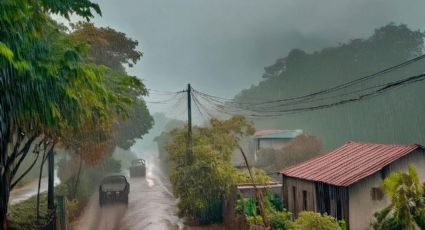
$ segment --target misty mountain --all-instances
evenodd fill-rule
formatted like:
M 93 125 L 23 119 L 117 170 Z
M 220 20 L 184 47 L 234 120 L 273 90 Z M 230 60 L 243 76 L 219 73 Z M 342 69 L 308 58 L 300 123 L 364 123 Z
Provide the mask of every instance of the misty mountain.
M 256 102 L 300 96 L 326 89 L 376 72 L 422 54 L 424 33 L 420 31 L 413 31 L 405 25 L 389 24 L 383 27 L 376 29 L 372 35 L 366 39 L 354 39 L 336 46 L 309 53 L 299 49 L 294 49 L 285 57 L 279 59 L 273 64 L 265 68 L 262 81 L 248 89 L 243 90 L 234 98 L 240 102 Z M 425 95 L 423 88 L 425 84 L 421 81 L 384 94 L 362 101 L 316 111 L 312 111 L 294 114 L 287 114 L 276 119 L 255 119 L 257 128 L 277 128 L 302 129 L 316 136 L 322 140 L 326 149 L 339 145 L 349 140 L 384 143 L 424 143 L 425 106 L 422 101 Z M 370 86 L 400 79 L 423 72 L 424 61 L 419 61 L 411 65 L 379 76 L 338 93 L 330 95 L 331 99 L 325 99 L 305 104 L 309 107 L 332 100 L 335 101 L 347 98 L 344 94 L 353 90 L 360 90 Z M 283 107 L 276 105 L 276 110 Z

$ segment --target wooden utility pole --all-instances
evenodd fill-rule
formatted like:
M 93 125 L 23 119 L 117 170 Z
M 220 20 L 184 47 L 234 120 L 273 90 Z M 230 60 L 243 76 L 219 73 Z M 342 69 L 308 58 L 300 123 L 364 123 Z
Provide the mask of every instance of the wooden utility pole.
M 252 184 L 254 188 L 254 194 L 256 199 L 257 199 L 259 211 L 263 221 L 263 223 L 267 230 L 268 228 L 269 230 L 269 221 L 265 211 L 265 209 L 263 201 L 263 195 L 261 191 L 257 188 L 251 168 L 249 164 L 246 156 L 241 146 L 239 144 L 238 147 L 244 159 Z
M 188 114 L 188 134 L 187 153 L 187 158 L 189 163 L 191 163 L 193 158 L 193 151 L 192 146 L 193 148 L 192 135 L 192 122 L 191 105 L 191 101 L 192 101 L 191 97 L 191 93 L 192 89 L 190 84 L 188 84 L 187 92 L 187 96 Z

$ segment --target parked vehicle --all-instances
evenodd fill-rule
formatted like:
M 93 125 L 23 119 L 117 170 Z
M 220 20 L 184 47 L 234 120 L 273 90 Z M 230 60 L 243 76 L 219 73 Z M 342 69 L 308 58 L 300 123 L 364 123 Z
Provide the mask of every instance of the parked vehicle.
M 127 180 L 125 176 L 121 175 L 111 175 L 104 178 L 99 186 L 99 205 L 102 206 L 106 203 L 109 202 L 123 202 L 127 204 L 128 204 L 128 200 L 130 189 L 130 185 Z
M 144 177 L 146 174 L 146 163 L 144 159 L 136 159 L 131 162 L 130 171 L 130 177 L 136 177 L 140 176 Z

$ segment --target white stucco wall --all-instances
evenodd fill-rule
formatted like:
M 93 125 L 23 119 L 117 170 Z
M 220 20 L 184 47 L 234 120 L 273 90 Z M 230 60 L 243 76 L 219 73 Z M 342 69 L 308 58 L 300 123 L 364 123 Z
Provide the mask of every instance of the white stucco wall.
M 370 225 L 373 219 L 373 214 L 377 211 L 382 209 L 388 206 L 390 201 L 385 195 L 381 201 L 373 201 L 371 195 L 371 189 L 375 187 L 380 187 L 382 183 L 381 174 L 379 170 L 378 172 L 354 184 L 349 187 L 349 216 L 350 230 L 357 230 L 372 229 Z M 421 182 L 425 182 L 425 152 L 422 150 L 418 150 L 390 164 L 389 169 L 390 172 L 400 171 L 402 170 L 406 172 L 408 165 L 415 165 Z
M 279 150 L 283 148 L 291 139 L 258 139 L 259 143 L 259 149 L 272 149 Z

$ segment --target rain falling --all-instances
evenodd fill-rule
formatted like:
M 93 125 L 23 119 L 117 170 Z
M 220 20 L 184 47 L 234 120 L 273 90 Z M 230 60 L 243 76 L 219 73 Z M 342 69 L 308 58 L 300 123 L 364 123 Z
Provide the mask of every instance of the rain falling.
M 186 230 L 257 229 L 263 230 L 364 229 L 425 229 L 425 103 L 425 58 L 424 47 L 425 29 L 424 2 L 419 0 L 404 1 L 390 0 L 297 1 L 283 0 L 258 1 L 248 0 L 128 0 L 124 1 L 84 0 L 53 1 L 49 0 L 0 0 L 0 229 L 117 230 Z

